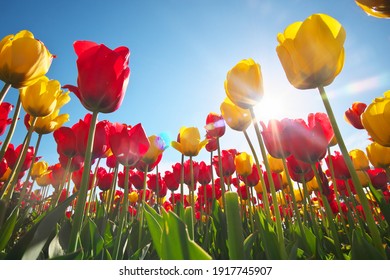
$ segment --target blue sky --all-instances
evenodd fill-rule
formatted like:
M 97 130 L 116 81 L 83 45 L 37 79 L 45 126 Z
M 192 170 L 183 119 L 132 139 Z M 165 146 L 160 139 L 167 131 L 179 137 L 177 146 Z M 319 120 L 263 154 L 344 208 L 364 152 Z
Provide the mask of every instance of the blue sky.
M 91 40 L 114 48 L 123 45 L 131 50 L 130 63 L 131 73 L 129 86 L 121 108 L 113 114 L 100 114 L 99 118 L 135 125 L 140 122 L 148 135 L 164 133 L 174 140 L 181 126 L 197 126 L 203 136 L 206 116 L 210 112 L 219 112 L 219 107 L 225 96 L 223 84 L 227 73 L 240 59 L 252 58 L 261 65 L 264 80 L 265 96 L 256 109 L 257 116 L 263 120 L 286 117 L 305 118 L 309 112 L 325 112 L 317 90 L 298 91 L 288 83 L 275 50 L 277 45 L 276 36 L 294 21 L 302 21 L 313 13 L 325 13 L 337 19 L 346 28 L 347 38 L 345 43 L 346 57 L 344 68 L 333 84 L 326 88 L 349 149 L 363 147 L 368 135 L 347 125 L 343 119 L 344 111 L 355 101 L 369 102 L 390 88 L 389 50 L 390 40 L 390 20 L 379 19 L 368 16 L 352 1 L 324 0 L 243 0 L 239 1 L 207 0 L 175 0 L 51 1 L 26 1 L 14 0 L 2 2 L 2 14 L 0 18 L 0 37 L 13 34 L 23 29 L 28 29 L 47 46 L 50 51 L 57 56 L 47 74 L 49 78 L 59 80 L 61 84 L 76 84 L 77 75 L 76 60 L 72 44 L 76 40 Z M 228 128 L 221 142 L 223 149 L 235 148 L 241 151 L 250 152 L 243 135 Z M 73 93 L 72 100 L 61 110 L 70 114 L 70 120 L 65 126 L 71 126 L 87 113 Z M 47 135 L 43 139 L 39 154 L 52 165 L 57 162 L 56 148 L 52 135 Z M 162 169 L 180 160 L 180 154 L 171 147 L 164 152 Z M 26 134 L 21 121 L 12 142 L 18 146 Z M 4 100 L 15 104 L 17 91 L 13 88 Z M 195 160 L 209 160 L 209 154 L 203 150 Z M 249 134 L 256 141 L 251 127 Z

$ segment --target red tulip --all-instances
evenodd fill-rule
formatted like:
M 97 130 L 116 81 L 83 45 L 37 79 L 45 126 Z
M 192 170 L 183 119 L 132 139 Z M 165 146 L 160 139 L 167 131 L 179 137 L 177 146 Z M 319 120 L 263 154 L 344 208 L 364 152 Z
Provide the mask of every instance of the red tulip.
M 234 159 L 237 152 L 234 148 L 229 150 L 222 150 L 221 153 L 222 168 L 223 172 L 222 176 L 224 177 L 228 177 L 232 175 L 236 170 Z M 214 161 L 212 163 L 218 176 L 221 177 L 220 171 L 219 168 L 219 158 L 218 156 L 214 156 L 212 161 Z
M 364 129 L 364 127 L 361 120 L 361 116 L 362 114 L 365 110 L 367 106 L 365 103 L 359 102 L 355 102 L 351 105 L 353 106 L 347 110 L 344 115 L 345 120 L 350 124 L 356 128 L 359 129 Z
M 187 186 L 191 186 L 191 175 L 190 164 L 190 160 L 188 160 L 184 162 L 184 182 Z M 196 184 L 198 180 L 199 172 L 199 163 L 195 161 L 193 161 L 193 170 L 194 188 L 196 188 Z
M 213 138 L 217 138 L 222 137 L 225 133 L 226 128 L 224 119 L 223 119 L 222 115 L 218 114 L 212 112 L 207 115 L 205 128 L 209 137 Z
M 74 184 L 76 189 L 79 189 L 82 180 L 82 176 L 84 168 L 82 168 L 78 170 L 73 172 L 72 174 L 72 178 L 71 178 Z M 93 179 L 94 174 L 90 171 L 89 175 L 89 179 L 88 181 L 89 183 L 88 188 L 89 190 L 92 189 Z
M 163 180 L 167 188 L 172 191 L 176 191 L 178 189 L 180 182 L 180 172 L 176 174 L 174 173 L 176 172 L 166 171 L 165 172 L 165 176 L 164 174 Z
M 128 48 L 122 46 L 112 50 L 102 44 L 98 44 L 88 41 L 75 41 L 74 46 L 75 53 L 78 57 L 77 62 L 78 73 L 77 86 L 67 85 L 63 87 L 75 93 L 85 108 L 90 111 L 95 112 L 109 113 L 117 110 L 120 106 L 123 100 L 128 83 L 130 73 L 130 69 L 128 65 L 129 61 L 130 52 Z
M 309 163 L 313 163 L 317 162 L 323 158 L 327 152 L 327 148 L 334 135 L 330 122 L 326 114 L 318 113 L 309 115 L 307 124 L 301 119 L 296 119 L 289 123 L 289 125 L 283 128 L 283 139 L 289 147 L 289 151 L 293 154 L 296 159 Z
M 13 107 L 10 103 L 4 102 L 0 104 L 0 136 L 3 135 L 8 125 L 12 123 L 12 119 L 8 118 L 8 116 Z
M 263 130 L 261 133 L 263 137 L 264 143 L 268 152 L 272 157 L 277 158 L 287 158 L 290 154 L 287 143 L 283 138 L 283 133 L 284 127 L 288 126 L 292 120 L 288 119 L 283 119 L 282 121 L 274 120 L 270 120 L 268 124 L 268 128 L 262 121 L 261 123 Z
M 298 160 L 292 155 L 287 158 L 287 166 L 289 174 L 292 180 L 296 182 L 300 182 L 303 183 L 303 179 L 306 182 L 310 181 L 314 176 L 314 173 L 312 169 L 310 164 Z
M 387 190 L 387 186 L 388 182 L 385 169 L 380 168 L 373 168 L 375 169 L 371 169 L 367 170 L 369 177 L 374 188 L 378 189 Z
M 252 187 L 257 185 L 260 180 L 260 177 L 256 164 L 253 164 L 252 167 L 252 173 L 247 176 L 246 179 L 246 183 L 247 185 Z M 241 178 L 242 181 L 245 178 Z
M 77 140 L 75 132 L 72 128 L 66 127 L 60 127 L 60 128 L 56 130 L 53 132 L 53 136 L 57 144 L 57 151 L 61 156 L 61 154 L 67 157 L 74 157 L 77 153 Z
M 112 152 L 116 157 L 119 163 L 125 166 L 134 166 L 142 157 L 148 150 L 150 145 L 148 138 L 145 133 L 143 129 L 141 124 L 137 124 L 136 126 L 132 127 L 125 125 L 116 124 L 110 127 L 110 135 L 109 140 Z
M 114 173 L 112 172 L 105 172 L 107 173 L 101 172 L 103 173 L 98 173 L 97 182 L 97 186 L 98 186 L 100 190 L 105 191 L 110 189 L 111 187 L 112 182 L 114 178 Z
M 17 159 L 17 155 L 15 151 L 14 145 L 11 143 L 10 143 L 7 148 L 6 153 L 5 151 L 4 157 L 6 160 L 8 167 L 12 169 L 13 170 L 15 166 Z
M 276 192 L 277 191 L 281 189 L 283 185 L 283 182 L 281 174 L 273 172 L 271 172 L 271 174 L 274 184 Z M 267 191 L 270 192 L 270 186 L 268 174 L 269 173 L 265 172 L 263 173 L 264 179 L 264 181 L 266 185 Z
M 326 162 L 329 169 L 330 169 L 330 159 L 332 160 L 332 164 L 335 178 L 337 179 L 341 179 L 342 180 L 351 178 L 348 168 L 346 164 L 342 155 L 337 151 L 335 151 L 335 155 L 328 155 L 325 159 Z
M 103 157 L 109 149 L 108 140 L 108 133 L 109 121 L 101 121 L 96 124 L 96 128 L 93 146 L 92 155 L 92 160 Z M 84 157 L 85 155 L 88 137 L 89 129 L 92 118 L 92 114 L 86 114 L 83 120 L 79 120 L 79 122 L 73 125 L 72 129 L 76 136 L 77 145 L 77 149 L 79 154 Z
M 118 175 L 118 186 L 123 189 L 124 189 L 125 185 L 125 176 L 124 172 L 119 172 Z M 132 184 L 130 183 L 132 183 L 129 179 L 128 186 L 127 186 L 129 190 L 130 193 L 132 188 L 131 189 Z M 130 174 L 129 177 L 130 179 Z
M 211 165 L 207 165 L 204 161 L 201 161 L 199 165 L 199 170 L 198 181 L 201 185 L 205 185 L 209 183 L 210 183 L 212 175 L 212 170 Z
M 73 157 L 72 156 L 69 171 L 71 172 L 76 171 L 80 169 L 84 166 L 84 158 L 78 155 L 77 155 Z M 61 165 L 66 167 L 68 164 L 69 158 L 66 156 L 62 154 L 60 154 L 59 157 L 59 161 Z
M 206 134 L 206 138 L 208 141 L 205 147 L 205 148 L 208 152 L 212 152 L 217 150 L 218 148 L 218 139 L 210 136 L 207 132 Z
M 111 168 L 115 168 L 117 163 L 117 161 L 115 155 L 110 155 L 112 156 L 108 156 L 106 159 L 106 163 L 107 167 Z
M 54 165 L 48 167 L 48 171 L 51 171 L 50 175 L 49 173 L 50 180 L 50 184 L 55 188 L 56 188 L 62 183 L 65 181 L 65 170 L 60 163 L 58 163 Z
M 136 189 L 141 190 L 143 189 L 143 185 L 145 173 L 141 171 L 130 171 L 129 181 Z
M 157 185 L 160 189 L 162 185 L 162 179 L 160 173 L 158 173 L 158 177 L 156 174 L 147 174 L 148 179 L 147 182 L 147 187 L 151 190 L 155 192 L 157 191 Z

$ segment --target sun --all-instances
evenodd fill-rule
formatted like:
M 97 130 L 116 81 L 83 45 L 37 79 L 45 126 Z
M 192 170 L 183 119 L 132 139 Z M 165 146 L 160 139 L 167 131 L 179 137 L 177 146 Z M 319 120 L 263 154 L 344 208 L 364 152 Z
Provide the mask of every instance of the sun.
M 256 117 L 258 121 L 262 121 L 267 124 L 269 120 L 274 119 L 281 119 L 286 117 L 286 109 L 283 101 L 281 96 L 266 94 L 259 103 L 255 106 L 254 105 L 254 110 Z

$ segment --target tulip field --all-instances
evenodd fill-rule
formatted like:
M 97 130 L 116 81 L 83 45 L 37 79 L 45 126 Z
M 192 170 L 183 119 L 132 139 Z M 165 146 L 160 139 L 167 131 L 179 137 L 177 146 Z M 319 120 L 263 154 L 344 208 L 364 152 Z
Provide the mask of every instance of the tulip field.
M 241 60 L 227 69 L 224 84 L 225 98 L 221 103 L 219 112 L 210 112 L 205 118 L 204 127 L 182 127 L 172 142 L 159 135 L 147 135 L 141 123 L 132 125 L 105 120 L 105 115 L 117 111 L 126 96 L 130 76 L 129 47 L 121 46 L 111 49 L 105 45 L 86 40 L 78 40 L 73 43 L 78 77 L 73 84 L 62 85 L 46 76 L 54 57 L 47 47 L 27 29 L 5 36 L 0 42 L 0 141 L 0 260 L 316 260 L 388 260 L 390 256 L 390 91 L 380 93 L 369 105 L 358 101 L 343 109 L 344 119 L 353 129 L 365 131 L 371 142 L 364 151 L 346 146 L 332 106 L 326 90 L 344 69 L 346 31 L 338 20 L 329 15 L 317 13 L 288 26 L 277 35 L 276 52 L 289 84 L 299 90 L 314 89 L 325 111 L 308 114 L 306 119 L 281 118 L 265 122 L 257 118 L 254 108 L 264 97 L 263 77 L 260 63 L 251 58 Z M 390 17 L 388 1 L 355 1 L 364 11 L 379 18 Z M 220 140 L 230 128 L 243 137 L 250 148 L 250 152 L 222 145 Z M 58 163 L 51 165 L 40 156 L 42 137 L 55 141 Z M 85 110 L 85 117 L 72 124 L 62 107 L 71 102 L 80 102 Z M 165 150 L 169 147 L 177 151 L 178 161 L 168 170 L 161 170 Z M 19 90 L 19 97 L 14 105 L 5 101 L 10 88 Z M 16 130 L 25 132 L 22 144 L 14 146 Z M 369 5 L 373 2 L 384 2 L 381 12 Z M 199 153 L 206 150 L 210 160 L 197 160 Z

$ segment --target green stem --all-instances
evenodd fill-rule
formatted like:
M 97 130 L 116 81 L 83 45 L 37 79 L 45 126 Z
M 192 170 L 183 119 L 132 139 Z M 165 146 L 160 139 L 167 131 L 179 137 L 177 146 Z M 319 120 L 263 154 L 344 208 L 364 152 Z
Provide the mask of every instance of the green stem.
M 6 82 L 3 86 L 3 87 L 0 93 L 0 103 L 1 105 L 7 93 L 11 87 L 11 84 L 7 83 Z
M 84 167 L 81 184 L 78 196 L 74 215 L 73 226 L 71 232 L 69 244 L 69 253 L 77 251 L 77 245 L 78 241 L 81 231 L 84 214 L 84 210 L 88 191 L 88 185 L 91 163 L 93 146 L 95 134 L 98 112 L 93 112 L 89 130 L 85 156 L 84 163 Z
M 31 175 L 32 171 L 35 161 L 39 148 L 42 137 L 42 134 L 39 134 L 38 137 L 35 147 L 35 149 L 34 154 L 32 158 L 32 162 L 28 173 L 24 184 L 23 185 L 22 191 L 20 197 L 18 204 L 19 206 L 23 200 L 28 188 L 29 182 Z
M 336 251 L 336 254 L 339 259 L 343 259 L 343 256 L 341 250 L 341 243 L 340 243 L 338 234 L 333 218 L 333 213 L 331 210 L 327 197 L 325 197 L 324 192 L 323 194 L 321 179 L 319 175 L 316 167 L 314 163 L 312 163 L 311 166 L 318 184 L 319 186 L 319 190 L 320 194 L 325 210 L 326 216 L 332 235 L 333 238 Z
M 220 187 L 221 187 L 223 207 L 225 207 L 225 191 L 226 193 L 225 186 L 223 172 L 222 162 L 221 151 L 219 137 L 217 138 L 217 142 L 218 160 L 218 165 L 220 176 Z
M 180 172 L 181 170 L 180 177 L 180 193 L 181 195 L 180 200 L 183 207 L 184 207 L 184 154 L 182 154 L 181 161 L 181 168 Z
M 326 92 L 322 86 L 318 88 L 324 105 L 328 114 L 330 120 L 339 146 L 345 162 L 351 175 L 354 186 L 357 194 L 359 198 L 365 215 L 367 224 L 372 237 L 373 242 L 375 246 L 384 257 L 387 257 L 384 250 L 380 233 L 376 225 L 372 214 L 370 210 L 369 203 L 354 167 L 345 144 L 338 126 L 336 120 L 328 98 Z
M 251 150 L 253 157 L 255 161 L 256 167 L 257 168 L 261 184 L 262 184 L 262 189 L 263 193 L 262 200 L 264 206 L 264 210 L 267 218 L 270 222 L 271 220 L 271 216 L 269 203 L 268 198 L 268 194 L 265 183 L 263 174 L 261 169 L 259 160 L 254 147 L 251 140 L 250 139 L 248 134 L 245 129 L 243 132 L 249 146 Z
M 195 223 L 196 220 L 195 215 L 195 198 L 194 194 L 195 184 L 194 177 L 193 160 L 191 155 L 190 157 L 190 175 L 191 179 L 190 196 L 191 204 L 193 216 L 193 222 Z M 192 236 L 194 236 L 193 233 Z
M 106 198 L 108 202 L 106 207 L 107 209 L 107 213 L 109 213 L 111 212 L 113 200 L 115 195 L 117 179 L 118 175 L 119 168 L 119 164 L 120 163 L 116 162 L 116 165 L 114 169 L 114 175 L 113 179 L 111 183 L 109 197 L 108 199 Z
M 136 249 L 140 249 L 141 245 L 142 238 L 142 234 L 144 219 L 144 208 L 146 197 L 147 176 L 148 168 L 149 168 L 148 163 L 145 168 L 144 175 L 143 188 L 142 199 L 142 203 L 140 209 L 140 219 L 139 223 L 140 223 L 139 229 L 138 240 L 138 248 Z
M 114 248 L 113 259 L 115 260 L 119 260 L 117 259 L 122 258 L 122 255 L 119 255 L 120 248 L 123 230 L 126 223 L 128 210 L 128 200 L 129 190 L 128 186 L 129 180 L 129 174 L 130 168 L 129 166 L 125 166 L 125 171 L 124 169 L 125 174 L 124 187 L 124 191 L 123 204 L 121 210 L 120 209 L 119 227 L 116 238 Z
M 18 179 L 18 176 L 22 168 L 24 162 L 26 158 L 29 146 L 30 141 L 34 130 L 34 126 L 37 118 L 35 117 L 34 116 L 31 126 L 30 126 L 23 144 L 23 147 L 16 164 L 14 169 L 10 176 L 9 180 L 7 182 L 4 187 L 5 192 L 3 194 L 2 199 L 4 199 L 8 203 L 12 196 Z
M 214 178 L 214 174 L 213 169 L 211 169 L 211 177 L 212 191 L 212 200 L 214 201 L 216 198 L 215 187 Z M 210 155 L 210 162 L 211 168 L 213 167 L 213 153 L 211 150 Z
M 5 153 L 11 140 L 15 130 L 19 117 L 19 116 L 21 109 L 21 102 L 20 95 L 19 97 L 16 104 L 15 111 L 13 117 L 12 122 L 6 137 L 3 143 L 2 142 L 2 147 L 0 153 L 0 160 L 3 159 Z
M 259 127 L 254 113 L 253 106 L 250 110 L 251 115 L 253 124 L 255 128 L 255 130 L 263 160 L 266 170 L 271 191 L 272 200 L 273 202 L 276 219 L 276 228 L 281 255 L 283 259 L 287 259 L 287 255 L 285 247 L 283 230 L 282 225 L 281 216 L 278 205 L 276 192 L 274 183 L 266 152 L 265 147 L 261 135 Z

